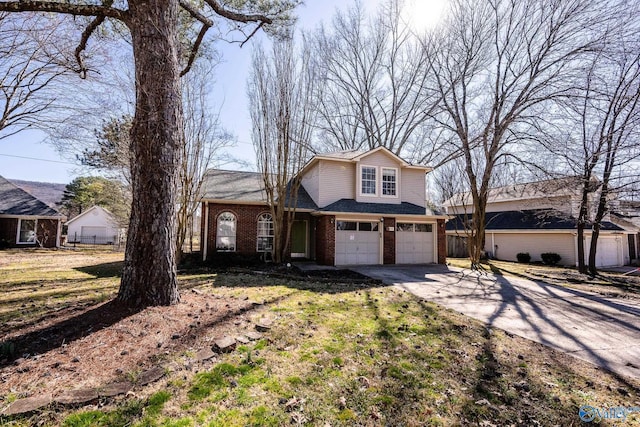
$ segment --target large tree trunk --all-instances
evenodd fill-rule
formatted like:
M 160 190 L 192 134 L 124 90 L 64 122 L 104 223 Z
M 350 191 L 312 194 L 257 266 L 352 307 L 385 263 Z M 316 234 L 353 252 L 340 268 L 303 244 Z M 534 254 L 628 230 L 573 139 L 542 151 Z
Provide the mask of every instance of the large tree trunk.
M 136 110 L 131 132 L 132 154 L 132 187 L 133 197 L 123 274 L 117 300 L 138 308 L 153 305 L 169 305 L 179 302 L 175 256 L 176 252 L 176 213 L 175 200 L 183 140 L 182 111 L 179 80 L 179 66 L 177 53 L 178 1 L 147 0 L 143 2 L 129 2 L 131 18 L 129 22 L 135 59 L 136 83 Z

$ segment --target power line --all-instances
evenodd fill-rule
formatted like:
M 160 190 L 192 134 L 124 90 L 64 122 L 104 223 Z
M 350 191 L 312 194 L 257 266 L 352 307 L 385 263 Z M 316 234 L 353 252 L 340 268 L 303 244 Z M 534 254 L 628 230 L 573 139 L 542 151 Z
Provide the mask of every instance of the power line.
M 0 157 L 1 156 L 24 159 L 40 161 L 54 163 L 65 164 L 70 165 L 77 166 L 76 164 L 68 162 L 54 160 L 37 158 L 24 156 L 15 155 L 0 153 Z

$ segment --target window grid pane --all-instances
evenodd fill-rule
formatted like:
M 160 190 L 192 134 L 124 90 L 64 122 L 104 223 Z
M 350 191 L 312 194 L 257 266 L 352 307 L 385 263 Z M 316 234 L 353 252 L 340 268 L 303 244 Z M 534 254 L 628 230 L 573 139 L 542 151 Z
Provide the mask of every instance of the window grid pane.
M 382 189 L 383 195 L 394 196 L 396 195 L 396 169 L 383 169 L 382 176 Z
M 235 215 L 229 212 L 224 212 L 219 215 L 217 222 L 216 245 L 216 250 L 221 252 L 223 251 L 227 251 L 231 252 L 236 250 L 236 220 Z
M 274 232 L 274 225 L 272 216 L 269 214 L 264 214 L 259 217 L 257 227 L 257 252 L 264 252 L 273 250 Z
M 376 167 L 362 167 L 361 172 L 361 190 L 362 194 L 376 194 Z

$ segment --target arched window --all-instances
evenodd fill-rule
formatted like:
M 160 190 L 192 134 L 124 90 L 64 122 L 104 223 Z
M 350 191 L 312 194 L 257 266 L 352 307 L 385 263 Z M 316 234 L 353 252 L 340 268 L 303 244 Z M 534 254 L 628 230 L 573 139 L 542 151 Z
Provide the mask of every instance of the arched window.
M 236 250 L 236 216 L 230 212 L 223 212 L 218 217 L 217 222 L 216 245 L 216 251 L 227 251 L 231 252 Z
M 257 252 L 268 252 L 273 250 L 274 228 L 273 218 L 272 218 L 271 214 L 263 214 L 258 217 L 257 232 Z

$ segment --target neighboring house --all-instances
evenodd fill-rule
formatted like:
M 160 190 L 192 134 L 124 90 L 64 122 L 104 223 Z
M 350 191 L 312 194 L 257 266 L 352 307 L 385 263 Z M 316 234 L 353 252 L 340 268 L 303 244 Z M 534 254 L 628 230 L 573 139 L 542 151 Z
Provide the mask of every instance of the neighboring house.
M 486 233 L 484 250 L 490 256 L 500 260 L 517 261 L 516 253 L 525 252 L 530 253 L 532 261 L 541 261 L 541 254 L 547 252 L 558 253 L 562 258 L 559 264 L 576 266 L 578 257 L 577 218 L 580 203 L 579 178 L 570 177 L 531 183 L 511 185 L 490 190 L 486 210 Z M 600 267 L 625 265 L 631 262 L 627 235 L 631 232 L 616 224 L 607 216 L 601 225 L 596 256 L 596 266 Z M 444 203 L 447 213 L 455 217 L 447 223 L 447 240 L 449 256 L 460 256 L 465 241 L 465 227 L 471 219 L 473 208 L 470 193 L 459 193 Z M 585 262 L 587 262 L 591 237 L 591 222 L 585 228 Z M 595 207 L 593 201 L 589 200 L 588 209 L 590 218 L 593 218 Z
M 289 252 L 292 257 L 307 258 L 326 265 L 429 263 L 446 263 L 444 225 L 446 216 L 427 207 L 425 174 L 432 170 L 428 167 L 411 165 L 385 148 L 377 148 L 366 152 L 349 151 L 318 155 L 312 158 L 300 173 L 301 184 L 296 203 L 296 216 L 293 224 Z M 266 200 L 262 175 L 258 173 L 216 170 L 208 170 L 205 176 L 203 187 L 202 255 L 204 260 L 210 260 L 225 252 L 254 255 L 270 251 L 273 240 L 273 223 Z
M 60 242 L 62 223 L 66 218 L 65 216 L 42 201 L 0 176 L 0 247 L 58 247 Z
M 99 206 L 93 206 L 82 213 L 69 220 L 66 224 L 67 228 L 67 243 L 74 243 L 97 244 L 112 244 L 120 242 L 124 235 L 124 231 L 118 224 L 114 216 L 106 209 Z

